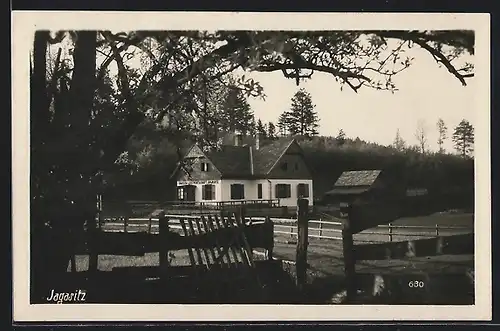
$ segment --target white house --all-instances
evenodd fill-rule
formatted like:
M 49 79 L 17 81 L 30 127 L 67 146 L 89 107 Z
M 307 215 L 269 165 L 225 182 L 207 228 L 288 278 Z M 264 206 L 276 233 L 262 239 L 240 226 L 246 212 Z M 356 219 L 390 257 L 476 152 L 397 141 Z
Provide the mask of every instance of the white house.
M 195 143 L 186 154 L 173 175 L 177 177 L 177 200 L 209 203 L 257 200 L 261 201 L 279 199 L 279 206 L 296 206 L 297 198 L 301 197 L 309 200 L 309 204 L 313 205 L 313 185 L 311 173 L 304 159 L 303 151 L 294 138 L 283 138 L 275 141 L 265 146 L 259 147 L 258 138 L 255 146 L 241 146 L 237 136 L 234 145 L 223 146 L 220 150 L 205 153 Z

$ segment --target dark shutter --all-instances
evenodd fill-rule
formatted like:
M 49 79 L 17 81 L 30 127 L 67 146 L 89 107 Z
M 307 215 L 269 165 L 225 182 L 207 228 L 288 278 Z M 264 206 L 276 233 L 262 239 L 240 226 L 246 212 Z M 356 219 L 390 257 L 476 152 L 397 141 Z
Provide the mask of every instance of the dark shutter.
M 301 183 L 297 185 L 297 196 L 299 197 L 308 198 L 309 196 L 309 185 L 304 183 Z
M 244 185 L 242 184 L 231 184 L 231 199 L 233 200 L 237 200 L 244 199 Z
M 276 198 L 290 198 L 291 196 L 291 185 L 289 184 L 276 184 L 275 189 L 276 192 L 275 193 Z
M 203 200 L 214 200 L 215 198 L 215 186 L 211 184 L 206 184 L 208 185 L 203 185 L 203 190 L 202 188 L 203 194 Z

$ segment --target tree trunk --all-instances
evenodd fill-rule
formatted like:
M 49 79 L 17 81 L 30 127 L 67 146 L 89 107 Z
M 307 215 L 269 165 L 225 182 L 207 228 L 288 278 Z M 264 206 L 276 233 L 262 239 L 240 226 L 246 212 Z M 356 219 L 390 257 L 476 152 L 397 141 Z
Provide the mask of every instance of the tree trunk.
M 33 75 L 31 78 L 31 83 L 35 88 L 30 89 L 31 95 L 31 133 L 35 142 L 41 142 L 42 140 L 41 134 L 45 131 L 49 115 L 47 91 L 46 88 L 46 76 L 47 64 L 46 59 L 49 31 L 36 31 L 34 41 L 34 51 Z
M 32 175 L 31 250 L 32 300 L 38 301 L 47 295 L 49 290 L 59 285 L 60 279 L 67 270 L 70 257 L 74 254 L 75 232 L 82 228 L 85 220 L 91 221 L 94 217 L 89 217 L 88 197 L 79 197 L 80 191 L 93 191 L 84 186 L 93 185 L 88 181 L 94 164 L 88 165 L 91 159 L 89 144 L 92 136 L 88 126 L 96 88 L 96 31 L 82 31 L 77 33 L 77 39 L 75 44 L 74 65 L 69 102 L 56 110 L 62 112 L 70 127 L 60 139 L 50 140 L 44 133 L 49 124 L 49 101 L 53 96 L 48 96 L 45 74 L 46 64 L 47 32 L 37 32 L 35 36 L 35 55 L 32 85 L 31 115 L 36 119 L 32 125 Z M 57 130 L 63 129 L 52 124 L 50 129 Z

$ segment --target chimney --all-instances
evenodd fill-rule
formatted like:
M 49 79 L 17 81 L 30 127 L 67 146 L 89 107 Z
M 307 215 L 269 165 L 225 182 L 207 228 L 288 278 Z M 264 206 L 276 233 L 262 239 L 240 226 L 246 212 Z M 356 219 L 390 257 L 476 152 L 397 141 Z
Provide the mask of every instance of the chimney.
M 243 141 L 243 136 L 241 132 L 237 131 L 235 131 L 234 141 L 234 145 L 237 146 L 241 146 Z
M 256 133 L 255 144 L 255 149 L 258 150 L 259 150 L 260 146 L 260 134 L 258 133 Z

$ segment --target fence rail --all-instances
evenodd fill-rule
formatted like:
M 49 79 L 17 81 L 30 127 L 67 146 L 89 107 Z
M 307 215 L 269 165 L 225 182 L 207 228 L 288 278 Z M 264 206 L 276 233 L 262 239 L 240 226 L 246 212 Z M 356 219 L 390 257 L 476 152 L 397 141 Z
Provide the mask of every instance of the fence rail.
M 437 224 L 435 226 L 413 225 L 395 225 L 390 223 L 386 225 L 380 225 L 369 230 L 363 231 L 354 235 L 354 240 L 358 242 L 374 243 L 391 242 L 401 240 L 408 238 L 412 239 L 419 238 L 430 238 L 453 234 L 460 234 L 473 232 L 473 227 L 461 226 L 445 226 Z M 106 232 L 135 232 L 144 231 L 146 226 L 148 233 L 157 233 L 159 226 L 157 217 L 141 218 L 132 218 L 120 217 L 122 218 L 104 219 L 103 225 Z M 342 222 L 338 221 L 329 221 L 320 219 L 318 220 L 309 220 L 309 226 L 308 237 L 318 239 L 337 240 L 342 241 Z M 298 236 L 297 223 L 296 219 L 278 218 L 270 218 L 274 225 L 274 234 L 287 237 L 294 239 Z M 195 219 L 200 217 L 195 215 L 179 215 L 174 214 L 165 216 L 169 219 L 170 228 L 177 230 L 182 230 L 179 219 Z M 265 221 L 265 217 L 246 217 L 245 222 L 259 223 Z
M 177 207 L 200 209 L 198 208 L 213 209 L 222 209 L 225 207 L 230 207 L 245 206 L 250 207 L 254 206 L 259 207 L 263 206 L 276 207 L 280 207 L 280 199 L 256 199 L 252 200 L 239 200 L 217 201 L 185 201 L 181 200 L 177 201 L 138 201 L 130 200 L 123 203 L 116 203 L 112 201 L 109 202 L 110 205 L 118 204 L 119 205 L 128 205 L 129 207 L 142 208 L 154 206 L 169 208 L 179 208 Z

